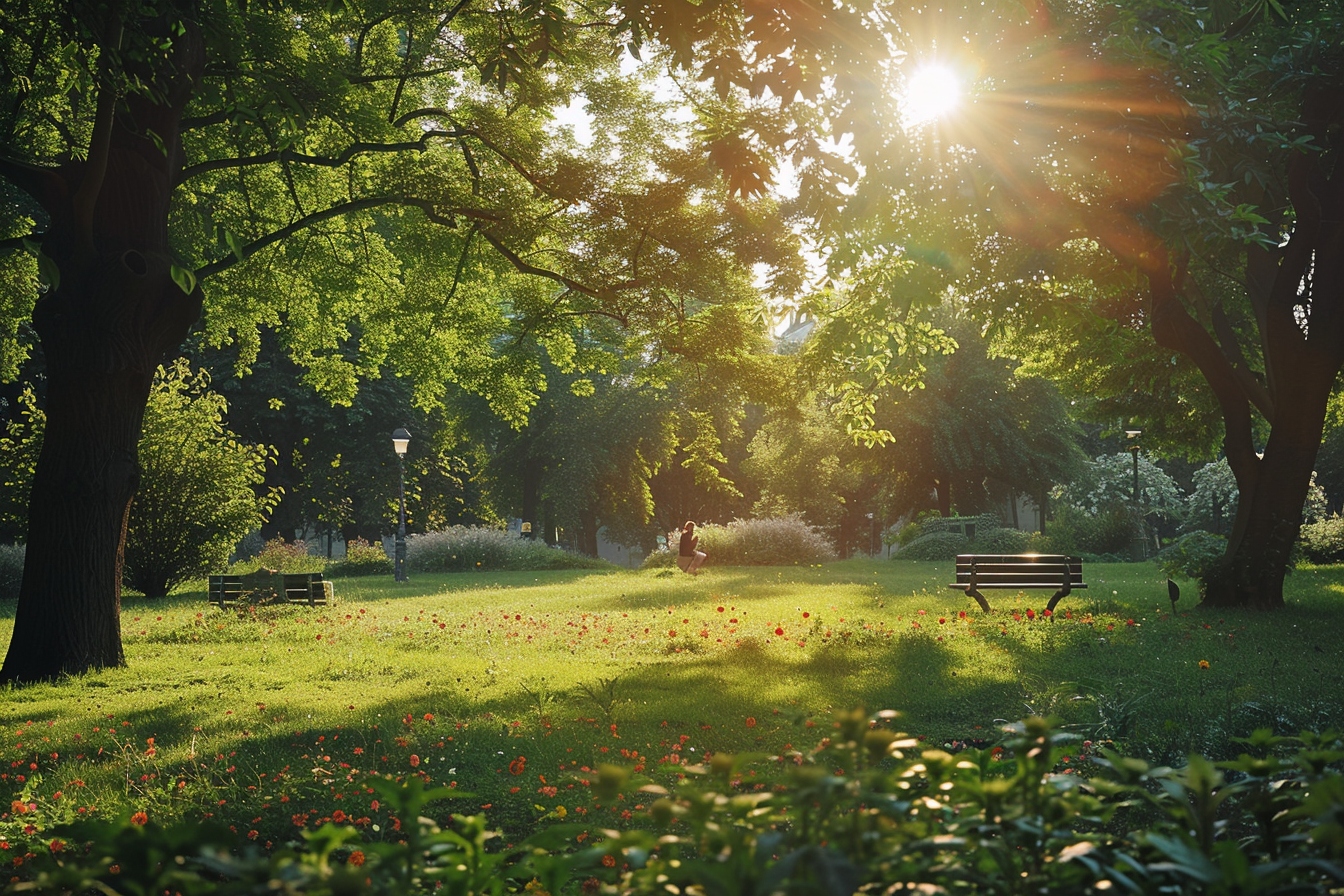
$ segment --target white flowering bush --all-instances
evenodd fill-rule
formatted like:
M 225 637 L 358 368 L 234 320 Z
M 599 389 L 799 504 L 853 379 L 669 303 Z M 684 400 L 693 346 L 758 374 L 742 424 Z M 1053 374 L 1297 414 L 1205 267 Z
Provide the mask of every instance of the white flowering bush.
M 1193 476 L 1194 489 L 1187 499 L 1183 525 L 1185 531 L 1204 530 L 1218 532 L 1230 531 L 1235 516 L 1239 494 L 1237 483 L 1226 459 L 1221 458 L 1196 471 Z M 1329 507 L 1325 490 L 1316 482 L 1316 473 L 1313 472 L 1303 507 L 1303 526 L 1318 523 L 1326 519 Z
M 430 572 L 451 572 L 475 570 L 535 570 L 581 568 L 606 568 L 611 565 L 600 560 L 549 547 L 544 541 L 525 539 L 500 529 L 454 526 L 444 530 L 407 536 L 407 568 L 413 571 Z
M 1080 476 L 1056 493 L 1056 499 L 1095 517 L 1118 507 L 1130 507 L 1133 503 L 1133 458 L 1128 451 L 1110 455 L 1103 455 L 1088 463 Z M 1179 486 L 1171 477 L 1141 454 L 1138 461 L 1139 481 L 1139 503 L 1145 513 L 1155 514 L 1166 519 L 1180 519 L 1186 507 Z
M 697 527 L 698 549 L 707 553 L 711 565 L 809 565 L 835 560 L 837 555 L 833 544 L 815 527 L 796 515 L 749 520 L 735 520 L 724 526 L 709 524 Z M 654 552 L 647 557 L 644 564 L 647 569 L 673 565 L 679 550 L 680 531 L 672 531 L 668 537 L 668 550 Z
M 1210 532 L 1226 532 L 1230 530 L 1235 515 L 1239 492 L 1235 478 L 1226 459 L 1222 457 L 1196 471 L 1193 475 L 1194 489 L 1187 498 L 1183 529 L 1188 532 L 1203 530 Z

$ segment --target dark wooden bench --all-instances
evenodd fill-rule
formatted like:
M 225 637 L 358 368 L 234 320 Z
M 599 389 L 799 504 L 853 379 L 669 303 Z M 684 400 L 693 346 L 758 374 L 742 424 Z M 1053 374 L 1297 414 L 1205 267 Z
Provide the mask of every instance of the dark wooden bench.
M 273 593 L 275 603 L 297 603 L 312 606 L 329 604 L 333 595 L 332 583 L 324 579 L 322 573 L 283 574 L 260 571 L 244 575 L 210 575 L 208 581 L 208 601 L 223 609 L 242 600 L 253 592 L 266 591 Z
M 1082 562 L 1080 558 L 1061 555 L 1028 554 L 1016 555 L 987 555 L 963 554 L 956 557 L 956 582 L 947 586 L 963 591 L 977 602 L 985 612 L 990 612 L 990 606 L 981 591 L 989 589 L 1056 589 L 1045 608 L 1053 613 L 1056 604 L 1073 590 L 1088 588 L 1082 579 Z

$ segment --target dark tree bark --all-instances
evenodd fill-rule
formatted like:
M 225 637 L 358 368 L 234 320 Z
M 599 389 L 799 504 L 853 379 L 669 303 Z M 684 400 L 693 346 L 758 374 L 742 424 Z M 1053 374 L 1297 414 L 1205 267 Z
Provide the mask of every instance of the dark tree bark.
M 1238 484 L 1239 500 L 1225 558 L 1205 579 L 1205 605 L 1272 610 L 1284 606 L 1283 585 L 1323 431 L 1327 402 L 1344 362 L 1344 146 L 1339 136 L 1344 120 L 1344 90 L 1323 86 L 1305 96 L 1303 119 L 1309 131 L 1321 136 L 1323 151 L 1294 155 L 1288 167 L 1288 199 L 1293 211 L 1293 228 L 1286 241 L 1275 247 L 1255 246 L 1248 250 L 1246 270 L 1250 300 L 1255 313 L 1265 367 L 1263 382 L 1251 375 L 1219 306 L 1213 307 L 1213 334 L 1180 301 L 1183 273 L 1165 252 L 1152 251 L 1144 268 L 1150 286 L 1153 334 L 1158 343 L 1191 357 L 1209 383 L 1223 413 L 1225 428 L 1224 450 Z M 1252 429 L 1253 409 L 1269 422 L 1272 430 L 1262 456 L 1256 453 Z
M 51 219 L 42 248 L 59 270 L 59 282 L 36 303 L 33 320 L 47 364 L 47 428 L 31 494 L 26 562 L 11 642 L 0 675 L 0 682 L 28 682 L 124 664 L 119 623 L 122 549 L 130 503 L 139 481 L 138 444 L 153 373 L 168 352 L 178 347 L 200 312 L 200 290 L 185 294 L 173 280 L 166 232 L 172 184 L 181 164 L 179 121 L 200 69 L 202 53 L 198 36 L 189 28 L 160 70 L 136 73 L 161 91 L 158 103 L 133 93 L 118 105 L 111 87 L 102 87 L 88 159 L 50 170 L 8 176 L 41 203 Z M 169 34 L 166 22 L 147 23 L 147 30 Z

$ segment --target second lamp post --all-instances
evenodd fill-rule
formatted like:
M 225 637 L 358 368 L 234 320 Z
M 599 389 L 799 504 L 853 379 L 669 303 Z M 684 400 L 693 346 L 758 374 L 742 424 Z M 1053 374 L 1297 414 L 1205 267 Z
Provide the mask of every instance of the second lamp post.
M 394 544 L 394 575 L 397 582 L 407 582 L 406 567 L 406 518 L 404 480 L 404 458 L 408 448 L 410 433 L 404 428 L 398 428 L 392 434 L 393 448 L 398 457 L 399 471 L 399 517 L 397 533 Z

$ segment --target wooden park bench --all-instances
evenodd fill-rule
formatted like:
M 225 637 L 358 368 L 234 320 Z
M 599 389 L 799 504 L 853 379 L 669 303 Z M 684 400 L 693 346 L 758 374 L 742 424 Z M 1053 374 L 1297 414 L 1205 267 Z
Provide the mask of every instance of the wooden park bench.
M 327 605 L 333 602 L 334 592 L 332 583 L 324 579 L 321 573 L 282 574 L 265 569 L 243 575 L 210 575 L 208 582 L 208 601 L 223 609 L 258 593 L 268 596 L 264 602 L 306 604 L 310 606 Z
M 990 612 L 990 605 L 980 591 L 991 589 L 1056 589 L 1045 608 L 1052 613 L 1057 603 L 1073 590 L 1088 588 L 1082 579 L 1082 562 L 1080 558 L 1061 555 L 1028 554 L 1016 555 L 989 555 L 963 554 L 956 557 L 956 582 L 947 586 L 963 591 L 977 602 L 985 612 Z

